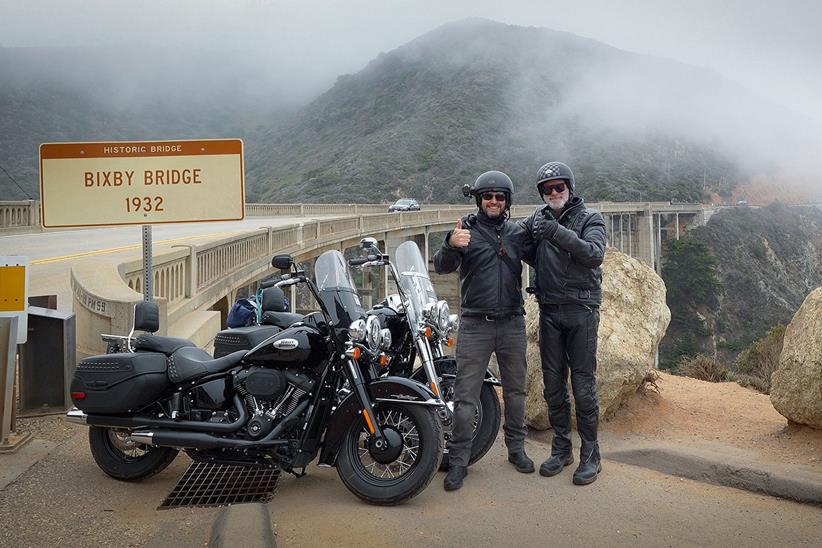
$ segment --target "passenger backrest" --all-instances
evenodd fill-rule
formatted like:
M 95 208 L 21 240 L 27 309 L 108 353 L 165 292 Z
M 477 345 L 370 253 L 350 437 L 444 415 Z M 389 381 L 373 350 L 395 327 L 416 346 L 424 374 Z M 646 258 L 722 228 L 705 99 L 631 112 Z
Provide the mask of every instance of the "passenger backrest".
M 283 291 L 277 287 L 271 287 L 263 290 L 262 295 L 262 308 L 263 312 L 269 311 L 274 312 L 289 312 L 287 300 Z

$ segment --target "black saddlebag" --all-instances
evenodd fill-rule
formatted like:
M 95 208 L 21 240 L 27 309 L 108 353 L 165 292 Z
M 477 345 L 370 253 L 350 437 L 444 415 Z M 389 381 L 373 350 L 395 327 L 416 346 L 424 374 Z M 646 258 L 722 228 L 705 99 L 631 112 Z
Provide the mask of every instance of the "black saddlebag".
M 141 353 L 121 353 L 92 356 L 81 361 L 77 366 L 71 386 L 72 399 L 76 407 L 88 413 L 123 413 L 138 409 L 157 399 L 171 384 L 167 376 L 166 356 L 160 353 L 139 352 Z
M 279 332 L 281 329 L 275 326 L 267 326 L 251 326 L 236 328 L 222 330 L 216 334 L 214 342 L 214 357 L 219 358 L 239 350 L 250 350 L 268 338 Z

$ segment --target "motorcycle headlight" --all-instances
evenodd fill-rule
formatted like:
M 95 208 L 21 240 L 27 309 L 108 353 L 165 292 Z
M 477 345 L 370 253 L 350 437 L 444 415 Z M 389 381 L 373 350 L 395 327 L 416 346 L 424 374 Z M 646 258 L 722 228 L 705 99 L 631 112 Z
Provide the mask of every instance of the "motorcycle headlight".
M 384 350 L 390 349 L 392 342 L 392 336 L 390 330 L 386 328 L 381 330 L 381 339 L 380 348 Z
M 365 323 L 365 344 L 372 352 L 376 352 L 379 347 L 381 340 L 381 326 L 377 317 L 373 316 L 369 316 Z
M 437 322 L 438 327 L 441 332 L 445 332 L 448 328 L 450 323 L 450 313 L 448 305 L 445 299 L 437 302 L 436 306 Z
M 349 335 L 352 341 L 357 342 L 361 342 L 365 340 L 367 331 L 366 326 L 366 320 L 358 319 L 351 323 L 348 329 Z
M 424 305 L 423 312 L 423 317 L 427 322 L 435 323 L 437 319 L 437 311 L 436 309 L 438 304 L 434 303 L 428 303 Z
M 459 316 L 456 314 L 450 314 L 449 317 L 449 321 L 450 323 L 449 328 L 453 331 L 457 330 L 459 323 Z

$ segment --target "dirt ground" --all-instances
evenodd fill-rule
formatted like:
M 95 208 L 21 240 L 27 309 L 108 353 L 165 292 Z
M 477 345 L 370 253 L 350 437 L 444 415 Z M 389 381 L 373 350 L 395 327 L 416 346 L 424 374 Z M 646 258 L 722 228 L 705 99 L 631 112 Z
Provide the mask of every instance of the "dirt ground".
M 763 460 L 791 464 L 798 464 L 822 470 L 822 430 L 791 424 L 773 408 L 768 396 L 732 382 L 712 383 L 684 377 L 661 373 L 657 382 L 659 393 L 649 390 L 640 390 L 618 410 L 613 418 L 602 425 L 603 431 L 626 437 L 636 437 L 651 441 L 720 442 L 759 455 Z

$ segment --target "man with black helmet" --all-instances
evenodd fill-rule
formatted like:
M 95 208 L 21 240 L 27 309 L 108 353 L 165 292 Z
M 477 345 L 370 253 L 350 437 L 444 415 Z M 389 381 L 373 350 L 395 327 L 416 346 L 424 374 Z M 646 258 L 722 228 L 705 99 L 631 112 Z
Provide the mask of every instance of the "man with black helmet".
M 605 221 L 598 211 L 586 208 L 583 199 L 575 195 L 575 181 L 571 169 L 562 162 L 548 162 L 537 171 L 536 186 L 545 204 L 521 224 L 528 229 L 536 241 L 536 294 L 540 307 L 540 351 L 546 401 L 549 407 L 549 419 L 554 431 L 550 457 L 540 466 L 540 474 L 547 477 L 554 476 L 573 461 L 570 427 L 570 403 L 567 387 L 569 369 L 576 407 L 577 429 L 581 439 L 580 462 L 573 476 L 573 484 L 584 485 L 595 481 L 601 468 L 597 437 L 599 410 L 596 386 L 596 358 L 599 318 L 601 271 L 606 242 Z
M 511 179 L 500 171 L 489 171 L 479 176 L 473 186 L 464 189 L 464 194 L 475 196 L 478 212 L 459 219 L 454 230 L 448 233 L 441 248 L 434 255 L 434 266 L 438 273 L 450 273 L 459 269 L 461 296 L 461 315 L 456 348 L 457 374 L 454 391 L 454 412 L 452 436 L 448 444 L 450 469 L 444 481 L 444 489 L 459 490 L 467 473 L 474 419 L 486 370 L 492 353 L 496 354 L 500 370 L 505 408 L 504 432 L 509 461 L 522 473 L 534 473 L 534 465 L 524 452 L 524 439 L 527 432 L 524 413 L 526 369 L 526 345 L 524 313 L 521 285 L 522 259 L 532 260 L 535 245 L 526 228 L 508 221 L 513 191 Z

